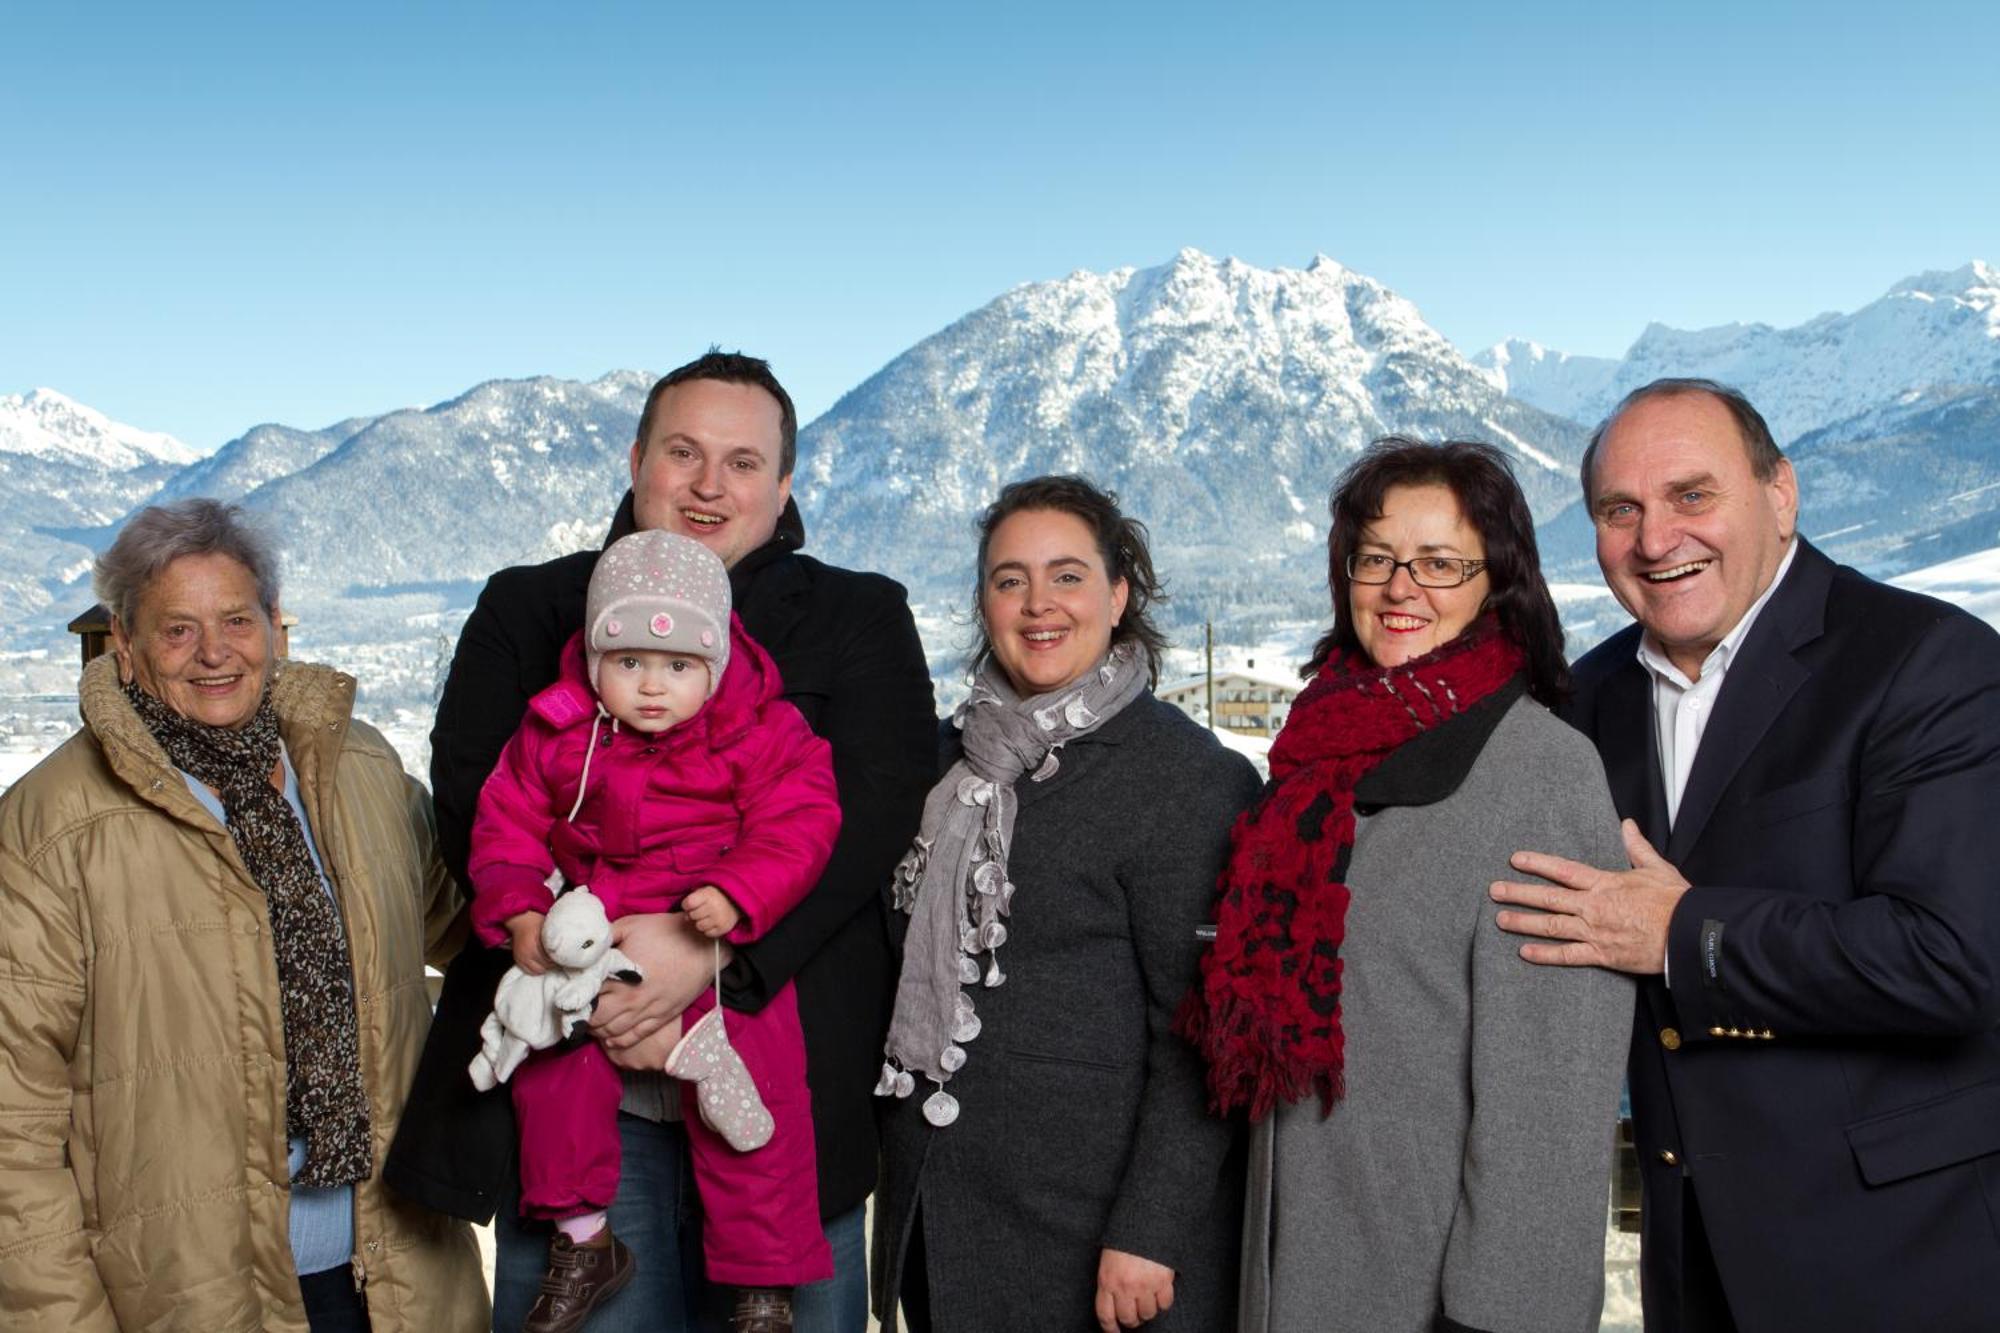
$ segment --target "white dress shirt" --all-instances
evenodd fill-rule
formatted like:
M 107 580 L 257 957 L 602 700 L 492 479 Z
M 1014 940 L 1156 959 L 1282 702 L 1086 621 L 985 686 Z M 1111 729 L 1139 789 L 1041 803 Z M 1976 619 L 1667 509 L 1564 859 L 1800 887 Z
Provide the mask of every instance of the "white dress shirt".
M 1737 623 L 1703 661 L 1698 677 L 1691 681 L 1667 656 L 1650 633 L 1642 634 L 1636 655 L 1652 678 L 1659 763 L 1664 785 L 1669 829 L 1673 824 L 1704 733 L 1728 670 L 1758 616 L 1789 571 L 1799 545 L 1795 539 L 1789 543 L 1770 584 Z
M 1659 763 L 1664 786 L 1669 830 L 1673 825 L 1703 735 L 1729 667 L 1758 616 L 1788 573 L 1799 545 L 1794 536 L 1767 588 L 1704 660 L 1697 679 L 1691 680 L 1670 660 L 1649 633 L 1642 634 L 1637 651 L 1638 660 L 1651 676 Z M 1671 988 L 1669 961 L 1662 957 L 1662 980 Z

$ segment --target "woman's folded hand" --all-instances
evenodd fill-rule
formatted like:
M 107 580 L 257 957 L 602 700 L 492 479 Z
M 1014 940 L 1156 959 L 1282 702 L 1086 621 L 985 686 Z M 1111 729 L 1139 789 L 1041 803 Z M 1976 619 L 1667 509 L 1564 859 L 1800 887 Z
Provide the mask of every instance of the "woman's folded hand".
M 1095 1304 L 1096 1317 L 1103 1333 L 1114 1333 L 1117 1328 L 1134 1328 L 1170 1308 L 1173 1302 L 1174 1271 L 1154 1261 L 1116 1249 L 1106 1248 L 1101 1253 Z

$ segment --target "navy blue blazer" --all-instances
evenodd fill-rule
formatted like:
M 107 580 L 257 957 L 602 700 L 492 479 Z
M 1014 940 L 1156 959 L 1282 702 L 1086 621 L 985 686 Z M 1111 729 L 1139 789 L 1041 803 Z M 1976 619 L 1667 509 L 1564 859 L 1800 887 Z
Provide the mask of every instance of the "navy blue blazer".
M 2000 635 L 1962 610 L 1873 581 L 1802 543 L 1792 566 L 1747 636 L 1718 697 L 1669 834 L 1648 673 L 1636 660 L 1637 625 L 1615 636 L 1579 661 L 1569 717 L 1597 743 L 1617 806 L 1691 883 L 1669 927 L 1669 989 L 1658 976 L 1644 980 L 1637 1009 L 1629 1075 L 1644 1188 L 1642 1272 L 1647 1328 L 1679 1329 L 1683 1202 L 1693 1190 L 1733 1314 L 1742 1330 L 2000 1329 Z

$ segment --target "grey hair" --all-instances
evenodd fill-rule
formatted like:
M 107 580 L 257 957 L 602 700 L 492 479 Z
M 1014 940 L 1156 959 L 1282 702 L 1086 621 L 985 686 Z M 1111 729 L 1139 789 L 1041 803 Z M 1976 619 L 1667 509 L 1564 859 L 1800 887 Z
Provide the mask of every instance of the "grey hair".
M 131 627 L 145 589 L 171 562 L 184 556 L 217 554 L 229 557 L 249 571 L 256 583 L 260 605 L 275 618 L 280 600 L 277 551 L 267 536 L 253 525 L 242 506 L 201 497 L 141 509 L 124 524 L 111 546 L 98 556 L 93 569 L 93 588 L 100 600 L 125 627 Z
M 1715 399 L 1733 416 L 1754 476 L 1761 483 L 1771 482 L 1784 458 L 1765 419 L 1742 391 L 1712 379 L 1693 377 L 1661 377 L 1629 392 L 1593 431 L 1580 463 L 1580 482 L 1587 507 L 1592 502 L 1592 472 L 1599 445 L 1622 415 L 1641 402 L 1656 398 L 1703 394 Z

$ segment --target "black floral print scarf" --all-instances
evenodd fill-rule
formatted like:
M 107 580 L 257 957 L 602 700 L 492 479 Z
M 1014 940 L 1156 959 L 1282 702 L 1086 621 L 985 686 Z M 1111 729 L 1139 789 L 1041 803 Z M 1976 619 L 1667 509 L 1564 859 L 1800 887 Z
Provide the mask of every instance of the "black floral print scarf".
M 128 682 L 124 694 L 172 763 L 218 792 L 234 844 L 267 901 L 276 955 L 287 1071 L 286 1133 L 307 1143 L 306 1163 L 293 1184 L 320 1187 L 347 1185 L 368 1178 L 373 1168 L 369 1113 L 361 1067 L 347 938 L 332 900 L 324 890 L 298 818 L 270 777 L 280 758 L 279 724 L 267 690 L 250 722 L 238 729 L 211 727 L 183 717 L 156 698 Z

